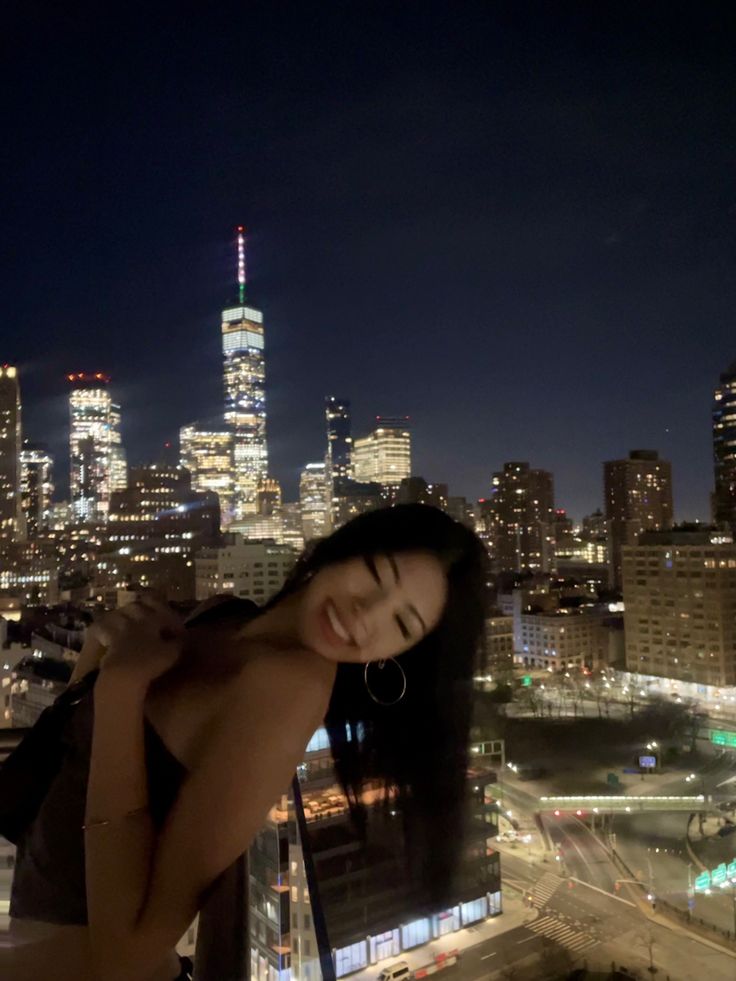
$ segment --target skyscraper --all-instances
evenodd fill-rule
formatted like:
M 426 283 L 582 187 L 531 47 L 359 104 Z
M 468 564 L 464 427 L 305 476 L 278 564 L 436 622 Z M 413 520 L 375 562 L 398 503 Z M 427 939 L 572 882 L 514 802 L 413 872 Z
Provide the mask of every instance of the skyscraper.
M 332 499 L 325 476 L 326 468 L 326 463 L 317 462 L 308 464 L 302 469 L 300 477 L 300 502 L 302 521 L 302 529 L 305 542 L 315 538 L 319 538 L 328 534 L 331 526 L 331 515 Z
M 398 486 L 403 479 L 411 475 L 411 435 L 409 427 L 409 417 L 384 417 L 376 416 L 376 427 L 367 436 L 355 439 L 353 455 L 354 473 L 356 481 L 375 482 L 388 486 Z
M 52 473 L 53 460 L 46 446 L 24 442 L 20 457 L 21 469 L 21 497 L 27 537 L 32 538 L 51 523 L 51 510 L 53 490 Z
M 676 529 L 642 534 L 637 544 L 622 547 L 622 572 L 625 609 L 626 669 L 639 676 L 641 688 L 647 676 L 693 683 L 690 690 L 681 690 L 683 695 L 701 698 L 704 693 L 698 686 L 729 687 L 736 685 L 736 547 L 723 532 L 707 528 L 695 530 Z
M 128 471 L 126 454 L 122 442 L 120 405 L 111 402 L 110 413 L 110 486 L 111 492 L 121 491 L 127 488 L 128 481 Z
M 327 450 L 326 459 L 327 473 L 330 479 L 348 478 L 352 476 L 352 446 L 350 401 L 330 396 L 325 399 L 325 410 L 327 434 Z
M 671 468 L 670 462 L 660 460 L 657 452 L 650 450 L 632 450 L 627 459 L 604 462 L 604 488 L 612 585 L 620 590 L 622 581 L 621 550 L 624 545 L 636 545 L 641 534 L 646 531 L 666 530 L 671 527 L 673 514 Z
M 232 510 L 235 519 L 257 512 L 257 486 L 268 474 L 266 432 L 264 332 L 262 311 L 245 304 L 245 235 L 243 226 L 237 228 L 238 266 L 238 304 L 222 311 L 222 336 L 224 367 L 225 421 L 233 435 L 233 491 Z
M 21 533 L 22 523 L 20 484 L 21 422 L 21 406 L 18 373 L 15 366 L 0 365 L 0 538 L 17 539 Z
M 180 464 L 190 472 L 192 488 L 200 492 L 211 491 L 218 495 L 220 506 L 222 528 L 227 528 L 232 517 L 233 481 L 232 470 L 233 448 L 233 434 L 231 429 L 218 425 L 191 424 L 180 428 Z
M 736 532 L 736 361 L 720 376 L 720 383 L 714 394 L 713 416 L 713 451 L 715 475 L 715 492 L 713 498 L 713 518 L 718 525 Z
M 69 398 L 70 412 L 70 487 L 73 516 L 76 523 L 99 523 L 107 520 L 113 483 L 125 486 L 125 465 L 119 432 L 120 410 L 112 401 L 109 389 L 109 377 L 101 373 L 90 374 L 76 373 L 67 376 L 72 385 Z
M 554 561 L 554 491 L 552 473 L 539 469 L 531 469 L 528 462 L 506 462 L 502 471 L 493 474 L 491 497 L 483 502 L 482 513 L 485 529 L 484 537 L 488 544 L 494 567 L 498 572 L 517 571 L 550 571 Z

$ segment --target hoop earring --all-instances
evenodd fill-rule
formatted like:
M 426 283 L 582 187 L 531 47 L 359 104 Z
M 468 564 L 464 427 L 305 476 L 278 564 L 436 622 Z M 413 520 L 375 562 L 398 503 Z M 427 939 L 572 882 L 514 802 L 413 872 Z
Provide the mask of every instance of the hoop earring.
M 403 699 L 407 686 L 407 682 L 405 673 L 399 662 L 394 658 L 388 658 L 390 662 L 396 665 L 400 672 L 402 677 L 402 689 L 400 695 L 394 701 L 383 701 L 375 696 L 370 687 L 368 679 L 368 670 L 371 663 L 377 663 L 378 669 L 382 671 L 385 666 L 387 660 L 380 660 L 377 662 L 367 662 L 365 666 L 364 675 L 365 686 L 371 699 L 377 704 L 384 706 L 391 706 L 396 704 Z

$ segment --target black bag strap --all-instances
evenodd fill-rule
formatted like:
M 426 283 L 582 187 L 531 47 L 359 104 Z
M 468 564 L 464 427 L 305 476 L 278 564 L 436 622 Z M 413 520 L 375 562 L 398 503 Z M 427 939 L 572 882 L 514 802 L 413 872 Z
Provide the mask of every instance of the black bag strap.
M 336 974 L 327 930 L 325 917 L 320 898 L 310 840 L 298 777 L 295 774 L 292 784 L 292 790 L 302 849 L 305 871 L 310 897 L 312 916 L 318 946 L 322 977 L 322 981 L 336 981 Z

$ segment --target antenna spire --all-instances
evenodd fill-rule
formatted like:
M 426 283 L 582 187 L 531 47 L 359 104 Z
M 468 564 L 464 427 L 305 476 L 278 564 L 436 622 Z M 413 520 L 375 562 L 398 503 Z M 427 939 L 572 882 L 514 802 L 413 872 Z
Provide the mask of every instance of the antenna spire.
M 239 302 L 241 306 L 244 304 L 245 298 L 246 271 L 245 262 L 245 231 L 244 226 L 240 225 L 237 228 L 238 273 L 238 286 Z

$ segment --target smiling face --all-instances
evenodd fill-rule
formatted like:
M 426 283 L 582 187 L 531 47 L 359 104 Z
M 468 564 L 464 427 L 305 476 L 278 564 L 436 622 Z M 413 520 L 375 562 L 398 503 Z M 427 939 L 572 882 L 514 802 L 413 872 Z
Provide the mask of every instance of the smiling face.
M 440 562 L 432 553 L 418 552 L 383 554 L 354 558 L 327 566 L 315 574 L 305 589 L 299 611 L 299 634 L 303 643 L 329 660 L 340 662 L 365 662 L 391 658 L 411 648 L 436 627 L 442 616 L 447 595 L 447 579 Z

